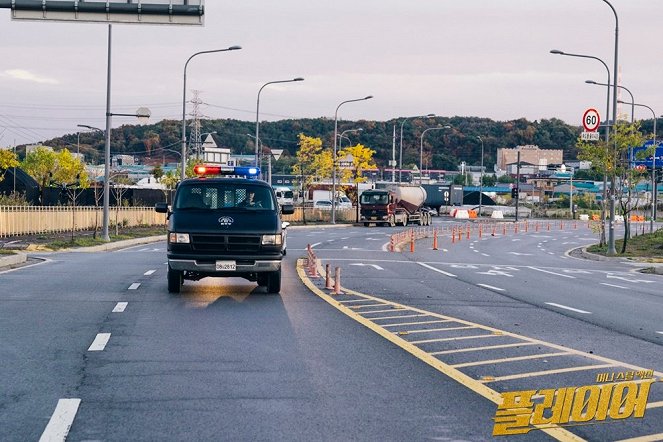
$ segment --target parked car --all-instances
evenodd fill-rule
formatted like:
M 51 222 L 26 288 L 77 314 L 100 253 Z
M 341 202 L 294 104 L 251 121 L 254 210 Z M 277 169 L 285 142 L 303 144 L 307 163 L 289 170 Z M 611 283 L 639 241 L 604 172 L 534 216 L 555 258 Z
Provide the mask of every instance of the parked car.
M 350 199 L 346 196 L 342 196 L 338 198 L 337 203 L 337 208 L 342 209 L 351 209 L 352 207 L 352 203 Z
M 314 209 L 327 210 L 331 210 L 332 208 L 332 202 L 329 200 L 316 200 L 318 201 L 314 201 L 313 207 Z

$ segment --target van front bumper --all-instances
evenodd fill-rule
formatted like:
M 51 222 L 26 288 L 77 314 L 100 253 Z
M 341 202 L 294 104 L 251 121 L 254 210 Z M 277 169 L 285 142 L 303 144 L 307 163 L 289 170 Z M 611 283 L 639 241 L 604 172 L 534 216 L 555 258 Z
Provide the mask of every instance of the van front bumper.
M 172 270 L 205 273 L 258 273 L 278 271 L 281 267 L 281 260 L 236 260 L 236 270 L 232 271 L 228 271 L 218 272 L 216 268 L 216 261 L 206 260 L 178 259 L 168 259 L 169 266 Z

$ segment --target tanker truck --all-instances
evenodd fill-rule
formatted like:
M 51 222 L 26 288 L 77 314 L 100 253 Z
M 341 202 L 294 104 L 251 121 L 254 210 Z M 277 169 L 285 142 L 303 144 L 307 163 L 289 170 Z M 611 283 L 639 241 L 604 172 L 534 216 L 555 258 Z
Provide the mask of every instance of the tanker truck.
M 421 210 L 426 198 L 426 190 L 419 186 L 393 185 L 383 189 L 366 190 L 361 194 L 360 201 L 361 208 L 360 215 L 360 222 L 367 226 L 373 223 L 377 225 L 387 225 L 392 227 L 398 224 L 404 226 L 410 223 L 416 223 L 420 225 L 430 225 L 432 220 L 429 213 Z

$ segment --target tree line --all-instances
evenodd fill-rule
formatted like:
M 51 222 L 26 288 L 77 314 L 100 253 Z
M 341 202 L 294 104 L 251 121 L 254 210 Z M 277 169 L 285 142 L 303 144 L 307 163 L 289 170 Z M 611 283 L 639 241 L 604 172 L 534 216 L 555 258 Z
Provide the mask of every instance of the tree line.
M 567 124 L 556 118 L 530 121 L 523 118 L 509 121 L 495 121 L 487 118 L 457 117 L 410 118 L 403 125 L 403 167 L 418 166 L 422 132 L 427 128 L 451 126 L 450 129 L 427 132 L 423 140 L 423 166 L 427 169 L 455 170 L 462 160 L 470 164 L 480 164 L 481 145 L 476 136 L 481 136 L 484 142 L 484 164 L 489 168 L 496 162 L 496 149 L 532 144 L 544 149 L 563 149 L 565 158 L 575 159 L 578 152 L 575 143 L 581 128 Z M 164 120 L 152 125 L 124 125 L 111 131 L 111 146 L 113 154 L 126 154 L 139 157 L 143 163 L 150 164 L 179 161 L 179 155 L 174 151 L 180 151 L 181 121 Z M 295 163 L 300 134 L 321 139 L 323 148 L 330 149 L 333 145 L 334 121 L 328 118 L 293 119 L 261 123 L 261 140 L 264 147 L 285 150 L 279 161 L 273 163 L 274 173 L 291 173 Z M 384 121 L 361 120 L 357 121 L 339 121 L 339 133 L 348 129 L 362 129 L 362 131 L 348 134 L 349 141 L 343 138 L 342 143 L 348 145 L 361 144 L 375 150 L 374 161 L 378 167 L 386 167 L 392 156 L 393 133 L 395 128 L 398 137 L 403 118 Z M 249 135 L 255 132 L 255 122 L 227 119 L 201 120 L 201 133 L 216 131 L 220 146 L 230 148 L 232 153 L 251 155 L 255 150 L 254 140 Z M 97 164 L 103 161 L 104 140 L 103 133 L 95 132 L 86 133 L 80 132 L 80 147 L 75 133 L 45 141 L 43 144 L 58 148 L 78 146 L 88 162 Z M 396 139 L 396 157 L 398 161 L 400 140 Z

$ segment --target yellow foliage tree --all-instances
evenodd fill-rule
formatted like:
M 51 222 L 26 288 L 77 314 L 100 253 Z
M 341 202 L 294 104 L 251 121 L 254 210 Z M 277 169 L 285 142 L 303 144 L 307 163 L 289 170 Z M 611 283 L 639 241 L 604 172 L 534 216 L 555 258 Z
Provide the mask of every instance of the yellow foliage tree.
M 368 179 L 362 175 L 364 170 L 377 168 L 372 156 L 377 152 L 361 144 L 356 144 L 356 145 L 345 148 L 340 151 L 339 156 L 341 158 L 351 158 L 352 163 L 350 168 L 342 168 L 340 174 L 343 181 L 350 181 L 356 184 L 361 182 L 365 182 Z
M 0 149 L 0 183 L 3 179 L 7 169 L 13 168 L 18 166 L 19 164 L 15 153 L 9 150 L 4 149 Z
M 331 176 L 333 159 L 331 152 L 323 148 L 321 139 L 307 136 L 303 134 L 299 134 L 298 150 L 296 156 L 296 162 L 293 166 L 293 174 L 300 177 L 300 182 L 304 191 L 306 191 L 314 181 L 318 179 L 327 178 Z

